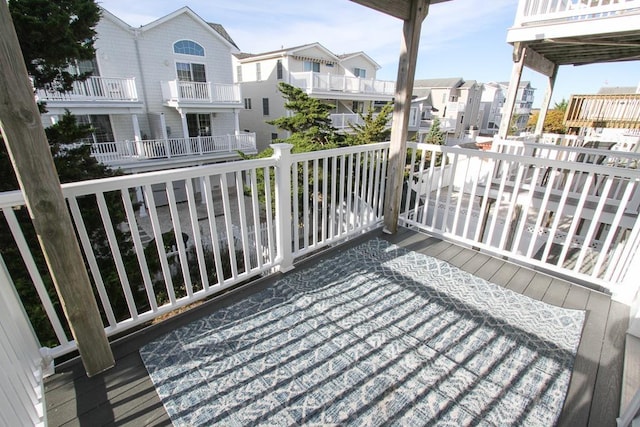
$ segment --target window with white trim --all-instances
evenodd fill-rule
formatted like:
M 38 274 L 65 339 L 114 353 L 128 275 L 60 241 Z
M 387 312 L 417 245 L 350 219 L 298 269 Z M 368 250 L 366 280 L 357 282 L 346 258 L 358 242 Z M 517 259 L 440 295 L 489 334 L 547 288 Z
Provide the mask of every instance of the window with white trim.
M 176 71 L 178 80 L 183 81 L 206 82 L 205 64 L 192 63 L 176 62 Z
M 320 72 L 320 64 L 319 62 L 309 61 L 304 61 L 303 66 L 303 71 L 307 72 L 308 71 L 316 72 Z
M 366 69 L 358 68 L 354 68 L 354 70 L 353 72 L 355 77 L 366 78 Z
M 204 49 L 201 45 L 193 41 L 189 40 L 179 40 L 173 44 L 174 53 L 198 56 L 205 56 Z
M 244 98 L 244 108 L 248 110 L 252 109 L 252 102 L 251 98 Z
M 264 116 L 268 116 L 269 114 L 269 98 L 264 98 L 262 99 L 263 109 L 263 114 Z
M 276 76 L 277 80 L 282 80 L 283 78 L 283 67 L 282 62 L 281 60 L 277 60 L 276 67 Z

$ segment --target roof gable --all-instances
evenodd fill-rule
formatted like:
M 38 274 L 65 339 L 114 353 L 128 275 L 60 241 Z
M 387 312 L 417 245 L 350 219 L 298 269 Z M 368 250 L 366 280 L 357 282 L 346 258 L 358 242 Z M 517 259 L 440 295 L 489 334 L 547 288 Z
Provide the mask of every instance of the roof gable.
M 150 23 L 140 27 L 139 31 L 143 32 L 148 31 L 182 15 L 187 15 L 197 23 L 202 26 L 213 35 L 229 47 L 232 51 L 237 52 L 238 48 L 228 34 L 220 24 L 209 24 L 187 6 L 181 8 Z M 217 30 L 221 27 L 223 34 Z
M 338 55 L 337 56 L 340 60 L 341 61 L 346 61 L 353 58 L 360 57 L 364 58 L 364 59 L 372 64 L 376 69 L 380 69 L 381 67 L 380 65 L 364 52 L 360 51 L 361 52 L 356 52 Z
M 414 88 L 420 89 L 421 88 L 457 88 L 463 84 L 464 84 L 464 80 L 460 77 L 456 77 L 454 78 L 447 78 L 425 79 L 415 80 L 414 84 Z

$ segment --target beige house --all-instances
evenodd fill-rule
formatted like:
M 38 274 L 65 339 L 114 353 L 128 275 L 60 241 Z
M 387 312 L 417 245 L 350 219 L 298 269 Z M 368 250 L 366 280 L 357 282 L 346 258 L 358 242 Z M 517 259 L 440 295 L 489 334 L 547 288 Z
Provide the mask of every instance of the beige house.
M 322 99 L 334 106 L 333 123 L 339 129 L 346 128 L 349 121 L 357 120 L 357 113 L 365 112 L 372 108 L 375 102 L 389 102 L 394 98 L 395 82 L 376 80 L 376 73 L 380 66 L 364 52 L 337 55 L 318 43 L 312 43 L 294 47 L 256 54 L 235 53 L 235 81 L 241 85 L 243 94 L 244 110 L 240 112 L 240 128 L 245 132 L 255 133 L 259 151 L 265 148 L 274 140 L 287 137 L 284 131 L 280 130 L 266 122 L 286 115 L 285 102 L 278 88 L 278 83 L 284 82 L 300 88 L 312 97 Z

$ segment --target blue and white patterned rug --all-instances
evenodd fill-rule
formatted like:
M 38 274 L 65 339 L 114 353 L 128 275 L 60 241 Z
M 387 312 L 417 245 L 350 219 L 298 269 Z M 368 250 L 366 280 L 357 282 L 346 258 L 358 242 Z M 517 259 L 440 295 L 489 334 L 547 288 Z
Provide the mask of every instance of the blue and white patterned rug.
M 536 301 L 480 279 L 437 259 L 397 247 L 376 238 L 309 268 L 291 272 L 272 286 L 175 331 L 141 348 L 140 353 L 157 391 L 174 425 L 373 425 L 523 425 L 550 426 L 556 422 L 564 402 L 584 321 L 584 312 L 559 308 Z

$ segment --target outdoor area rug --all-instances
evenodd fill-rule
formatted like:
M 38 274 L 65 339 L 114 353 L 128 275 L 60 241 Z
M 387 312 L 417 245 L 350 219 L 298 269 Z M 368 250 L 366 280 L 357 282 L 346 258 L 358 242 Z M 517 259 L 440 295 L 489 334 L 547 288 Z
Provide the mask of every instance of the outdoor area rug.
M 584 312 L 550 306 L 485 281 L 437 259 L 373 239 L 308 268 L 294 270 L 269 287 L 168 334 L 140 349 L 140 354 L 173 425 L 401 425 L 521 425 L 552 426 L 557 420 L 564 402 L 584 321 Z

